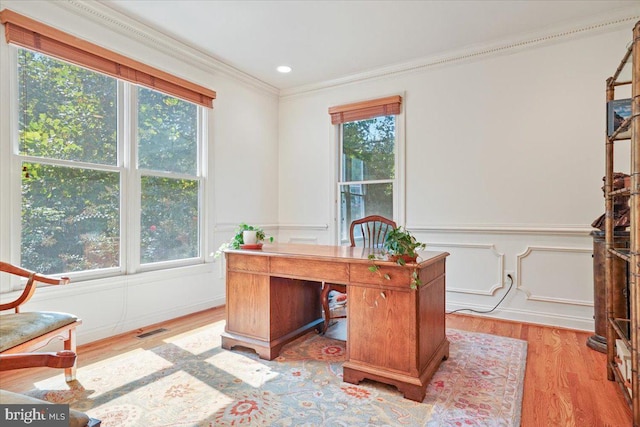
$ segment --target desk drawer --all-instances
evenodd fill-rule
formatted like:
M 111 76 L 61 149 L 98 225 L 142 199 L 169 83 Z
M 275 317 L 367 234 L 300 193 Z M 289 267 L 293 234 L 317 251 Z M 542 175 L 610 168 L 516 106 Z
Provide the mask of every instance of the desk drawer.
M 348 283 L 349 277 L 349 264 L 338 262 L 317 261 L 306 259 L 297 259 L 273 257 L 271 260 L 271 275 L 275 275 L 283 277 L 299 277 L 309 280 L 344 283 Z
M 269 258 L 265 256 L 256 256 L 233 253 L 227 253 L 227 268 L 231 270 L 254 272 L 268 272 Z
M 371 272 L 369 268 L 372 264 L 355 263 L 350 265 L 351 278 L 350 282 L 355 283 L 373 285 L 379 286 L 383 288 L 405 288 L 409 291 L 413 269 L 408 267 L 403 267 L 392 265 L 386 265 L 380 266 L 379 270 L 375 272 Z M 389 279 L 384 278 L 385 275 L 389 275 Z

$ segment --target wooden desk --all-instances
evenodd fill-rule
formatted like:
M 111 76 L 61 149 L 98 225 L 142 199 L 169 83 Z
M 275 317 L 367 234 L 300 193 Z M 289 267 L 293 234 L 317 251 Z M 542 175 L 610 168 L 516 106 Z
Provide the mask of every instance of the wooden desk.
M 377 272 L 368 271 L 372 263 L 368 258 L 369 249 L 351 247 L 290 244 L 265 244 L 261 251 L 226 251 L 226 310 L 227 322 L 222 338 L 222 348 L 230 349 L 237 345 L 254 349 L 262 358 L 271 360 L 277 356 L 284 345 L 314 328 L 320 330 L 323 322 L 320 301 L 321 281 L 348 285 L 347 324 L 348 330 L 347 349 L 348 357 L 343 366 L 343 380 L 356 385 L 365 378 L 396 386 L 407 399 L 422 401 L 429 381 L 443 359 L 449 356 L 449 346 L 445 332 L 445 260 L 449 254 L 445 252 L 420 252 L 421 263 L 402 266 L 386 261 L 375 261 L 382 268 Z M 411 275 L 415 269 L 423 284 L 418 290 L 410 289 Z M 390 281 L 384 278 L 385 273 L 390 276 Z

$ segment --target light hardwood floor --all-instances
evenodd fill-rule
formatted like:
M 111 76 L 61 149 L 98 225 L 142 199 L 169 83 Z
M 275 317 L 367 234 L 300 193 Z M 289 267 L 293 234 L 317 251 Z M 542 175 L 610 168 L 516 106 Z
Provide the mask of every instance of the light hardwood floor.
M 496 320 L 474 316 L 456 314 L 447 316 L 447 327 L 470 331 L 487 333 L 525 340 L 528 342 L 527 361 L 525 376 L 522 415 L 522 427 L 557 426 L 595 427 L 599 426 L 624 427 L 631 426 L 631 411 L 616 383 L 606 380 L 606 355 L 586 347 L 586 340 L 593 333 L 538 325 Z
M 528 341 L 528 350 L 523 399 L 522 427 L 539 427 L 543 426 L 562 427 L 566 426 L 589 427 L 603 426 L 622 427 L 631 426 L 631 412 L 616 384 L 606 379 L 605 355 L 586 347 L 586 339 L 592 334 L 586 332 L 499 320 L 470 315 L 456 314 L 447 316 L 447 327 L 470 331 L 481 332 L 521 339 Z M 160 344 L 164 338 L 188 332 L 212 322 L 224 319 L 224 306 L 148 327 L 78 347 L 78 367 L 85 366 L 135 348 L 151 348 Z M 0 387 L 11 391 L 22 392 L 34 388 L 34 383 L 55 375 L 63 375 L 60 371 L 43 368 L 33 368 L 0 373 Z M 137 338 L 139 334 L 155 330 L 161 327 L 168 330 L 143 339 Z

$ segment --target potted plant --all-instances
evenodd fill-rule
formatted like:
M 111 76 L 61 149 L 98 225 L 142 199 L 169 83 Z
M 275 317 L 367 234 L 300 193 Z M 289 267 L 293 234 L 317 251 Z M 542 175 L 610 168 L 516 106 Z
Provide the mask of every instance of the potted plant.
M 418 255 L 416 251 L 426 249 L 426 244 L 420 242 L 404 228 L 398 227 L 391 230 L 387 235 L 383 245 L 383 249 L 390 261 L 396 262 L 400 265 L 404 265 L 408 262 L 416 262 Z
M 214 258 L 221 256 L 225 249 L 243 249 L 243 247 L 247 249 L 260 249 L 264 240 L 269 240 L 269 242 L 273 242 L 273 237 L 267 238 L 265 233 L 262 228 L 255 226 L 249 225 L 245 223 L 242 223 L 237 226 L 236 232 L 229 242 L 223 243 L 215 253 Z
M 416 251 L 426 249 L 426 244 L 420 242 L 408 231 L 400 226 L 389 231 L 383 244 L 382 253 L 388 260 L 396 263 L 402 267 L 407 263 L 416 262 L 418 255 Z M 414 269 L 411 276 L 410 289 L 417 289 L 422 283 L 418 275 L 418 271 Z M 369 271 L 380 273 L 380 265 L 374 264 L 369 267 Z M 374 254 L 370 254 L 369 259 L 373 261 L 380 258 Z M 390 280 L 389 274 L 383 274 L 384 279 Z

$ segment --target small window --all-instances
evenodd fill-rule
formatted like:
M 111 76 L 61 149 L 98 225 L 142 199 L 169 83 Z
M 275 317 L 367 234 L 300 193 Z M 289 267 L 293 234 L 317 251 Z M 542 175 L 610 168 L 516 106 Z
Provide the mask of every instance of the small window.
M 397 95 L 388 97 L 342 105 L 329 108 L 332 124 L 338 126 L 338 142 L 339 146 L 337 186 L 337 236 L 340 244 L 350 244 L 350 226 L 352 221 L 371 215 L 378 215 L 397 221 L 403 215 L 399 212 L 402 184 L 398 170 L 403 164 L 398 136 L 398 116 L 401 112 L 402 97 Z
M 338 183 L 340 196 L 339 204 L 340 243 L 349 243 L 349 229 L 352 221 L 370 215 L 379 215 L 389 218 L 394 218 L 394 206 L 396 151 L 395 116 L 389 115 L 369 119 L 343 123 L 341 127 L 341 151 L 340 178 Z

